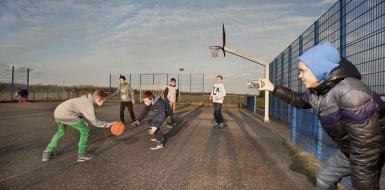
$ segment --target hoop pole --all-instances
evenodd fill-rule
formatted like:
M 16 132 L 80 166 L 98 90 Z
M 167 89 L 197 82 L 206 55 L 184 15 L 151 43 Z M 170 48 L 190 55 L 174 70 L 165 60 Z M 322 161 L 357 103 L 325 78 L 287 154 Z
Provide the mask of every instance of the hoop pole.
M 229 53 L 242 58 L 255 63 L 259 65 L 264 66 L 268 65 L 267 63 L 263 61 L 256 58 L 253 58 L 247 55 L 243 54 L 242 54 L 239 52 L 235 50 L 230 49 L 226 47 L 224 47 L 223 50 Z
M 265 79 L 269 79 L 269 64 L 259 59 L 251 57 L 247 55 L 241 53 L 235 50 L 225 47 L 219 47 L 221 48 L 226 52 L 230 53 L 231 54 L 242 58 L 257 64 L 263 66 L 264 66 L 265 71 L 264 72 Z M 264 122 L 268 122 L 270 121 L 269 116 L 269 91 L 265 91 L 265 99 L 264 97 L 265 104 L 264 102 L 265 107 L 264 118 Z

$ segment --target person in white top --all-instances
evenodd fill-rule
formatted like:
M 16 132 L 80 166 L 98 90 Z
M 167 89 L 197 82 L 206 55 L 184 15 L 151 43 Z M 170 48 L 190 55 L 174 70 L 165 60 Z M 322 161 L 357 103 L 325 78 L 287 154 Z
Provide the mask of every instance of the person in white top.
M 223 77 L 220 75 L 218 75 L 216 79 L 216 81 L 213 85 L 212 92 L 211 90 L 210 100 L 214 101 L 213 102 L 213 113 L 216 123 L 214 127 L 217 128 L 223 128 L 226 126 L 225 125 L 222 114 L 221 115 L 221 110 L 224 99 L 225 95 L 226 97 L 226 91 L 223 82 Z
M 164 94 L 164 98 L 170 105 L 172 112 L 170 117 L 167 122 L 169 124 L 167 125 L 169 128 L 175 125 L 173 118 L 173 113 L 175 113 L 176 109 L 176 102 L 178 98 L 178 89 L 176 86 L 176 79 L 171 77 L 169 85 L 165 87 Z

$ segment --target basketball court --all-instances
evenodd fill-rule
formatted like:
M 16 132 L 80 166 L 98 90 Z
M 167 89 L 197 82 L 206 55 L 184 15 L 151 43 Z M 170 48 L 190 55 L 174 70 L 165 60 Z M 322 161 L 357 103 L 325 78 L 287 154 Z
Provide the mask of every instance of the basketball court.
M 149 149 L 152 144 L 145 125 L 137 127 L 128 126 L 126 132 L 120 137 L 112 136 L 109 129 L 102 129 L 91 126 L 89 150 L 95 154 L 96 158 L 86 162 L 76 163 L 77 144 L 80 136 L 75 130 L 69 128 L 62 142 L 59 146 L 59 152 L 57 157 L 47 162 L 41 162 L 41 154 L 55 130 L 53 123 L 53 112 L 57 103 L 32 103 L 27 105 L 9 104 L 2 104 L 0 108 L 0 178 L 0 189 L 74 189 L 78 188 L 87 189 L 314 189 L 312 182 L 308 178 L 292 161 L 287 149 L 279 136 L 275 134 L 264 124 L 262 119 L 253 116 L 245 110 L 236 108 L 224 108 L 223 114 L 228 126 L 224 129 L 214 129 L 211 111 L 212 107 L 178 107 L 176 115 L 177 126 L 171 130 L 165 127 L 161 128 L 169 139 L 164 149 L 153 151 Z M 100 119 L 110 121 L 119 119 L 119 104 L 108 104 L 96 111 Z M 134 112 L 138 115 L 142 105 L 137 105 Z

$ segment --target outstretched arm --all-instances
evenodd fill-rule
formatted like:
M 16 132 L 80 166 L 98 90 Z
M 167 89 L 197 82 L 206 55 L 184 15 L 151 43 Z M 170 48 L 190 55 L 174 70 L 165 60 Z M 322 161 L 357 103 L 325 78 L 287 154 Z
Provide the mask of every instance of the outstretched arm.
M 309 102 L 309 92 L 301 93 L 297 93 L 285 87 L 281 86 L 277 86 L 273 84 L 270 80 L 266 79 L 260 79 L 263 83 L 263 84 L 260 88 L 260 90 L 271 91 L 273 95 L 281 99 L 287 103 L 299 108 L 309 109 L 311 106 Z

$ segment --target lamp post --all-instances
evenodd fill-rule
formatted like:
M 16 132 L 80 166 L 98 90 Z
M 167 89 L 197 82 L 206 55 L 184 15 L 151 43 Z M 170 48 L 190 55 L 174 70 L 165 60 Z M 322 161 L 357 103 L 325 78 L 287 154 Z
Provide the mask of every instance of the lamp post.
M 212 55 L 212 57 L 218 57 L 218 53 L 221 49 L 225 58 L 226 52 L 231 54 L 249 61 L 264 67 L 264 77 L 269 80 L 269 64 L 257 58 L 251 57 L 240 52 L 235 50 L 229 49 L 231 48 L 226 47 L 226 40 L 224 24 L 222 24 L 222 32 L 223 42 L 222 46 L 210 46 L 209 49 Z M 269 91 L 265 91 L 265 107 L 264 118 L 264 122 L 268 122 L 270 121 L 269 116 Z

